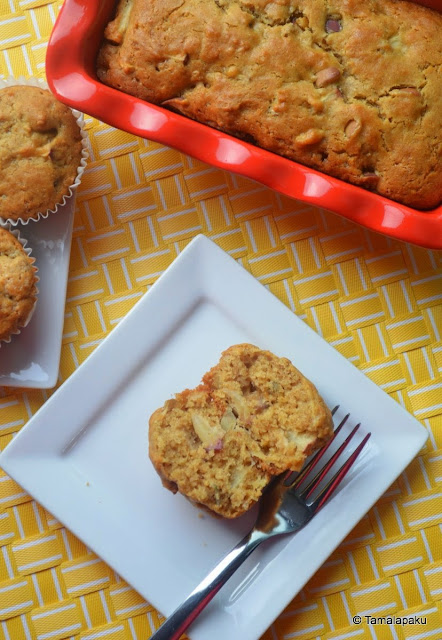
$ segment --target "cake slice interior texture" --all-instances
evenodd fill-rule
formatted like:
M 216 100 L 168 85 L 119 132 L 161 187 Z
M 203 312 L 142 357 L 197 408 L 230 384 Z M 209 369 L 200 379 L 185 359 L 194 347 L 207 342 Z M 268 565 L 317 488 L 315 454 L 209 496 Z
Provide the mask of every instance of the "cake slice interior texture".
M 235 345 L 224 352 L 218 364 L 205 374 L 200 386 L 177 394 L 151 415 L 149 432 L 150 457 L 165 486 L 174 492 L 179 491 L 194 502 L 220 515 L 231 518 L 241 515 L 254 505 L 272 478 L 288 470 L 300 470 L 309 454 L 327 442 L 333 431 L 331 414 L 315 388 L 286 358 L 280 358 L 251 344 Z

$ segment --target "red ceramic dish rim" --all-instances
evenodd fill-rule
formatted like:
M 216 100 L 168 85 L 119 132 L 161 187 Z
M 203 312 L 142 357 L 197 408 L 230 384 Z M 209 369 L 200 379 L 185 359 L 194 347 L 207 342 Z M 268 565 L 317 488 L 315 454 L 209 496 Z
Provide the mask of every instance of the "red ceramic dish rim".
M 431 249 L 442 249 L 442 205 L 431 211 L 419 211 L 301 165 L 175 113 L 106 86 L 97 79 L 94 66 L 105 25 L 111 16 L 116 0 L 65 0 L 51 34 L 46 57 L 46 74 L 49 87 L 59 100 L 114 127 L 175 148 L 208 164 L 246 176 L 292 198 L 336 213 L 369 229 L 397 239 Z M 442 0 L 425 0 L 425 3 L 442 10 Z

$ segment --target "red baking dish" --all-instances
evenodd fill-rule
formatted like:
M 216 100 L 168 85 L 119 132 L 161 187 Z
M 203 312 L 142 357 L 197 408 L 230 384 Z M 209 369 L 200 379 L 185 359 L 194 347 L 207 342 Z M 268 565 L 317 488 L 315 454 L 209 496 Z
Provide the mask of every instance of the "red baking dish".
M 366 227 L 394 238 L 432 249 L 442 249 L 442 205 L 431 211 L 418 211 L 289 160 L 192 120 L 109 87 L 98 81 L 95 71 L 95 61 L 105 26 L 112 16 L 117 0 L 65 0 L 51 35 L 47 50 L 46 65 L 47 80 L 51 90 L 61 101 L 108 124 L 136 135 L 165 144 L 217 167 L 244 175 L 290 197 L 334 212 Z M 422 0 L 422 2 L 442 12 L 442 0 Z

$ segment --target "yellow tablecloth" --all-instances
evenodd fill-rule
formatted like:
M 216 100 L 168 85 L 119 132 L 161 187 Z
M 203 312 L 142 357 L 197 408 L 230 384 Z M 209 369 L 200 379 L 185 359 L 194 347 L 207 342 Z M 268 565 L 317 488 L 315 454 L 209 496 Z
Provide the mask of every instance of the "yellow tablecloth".
M 59 385 L 69 377 L 169 265 L 192 237 L 202 232 L 226 250 L 293 311 L 425 425 L 429 435 L 426 446 L 263 636 L 263 640 L 351 639 L 366 640 L 442 640 L 442 254 L 398 243 L 374 234 L 325 211 L 292 201 L 252 182 L 205 165 L 172 149 L 128 135 L 87 117 L 90 159 L 78 196 L 67 299 Z M 0 640 L 146 640 L 161 621 L 156 611 L 71 533 L 0 470 Z M 45 49 L 60 3 L 41 0 L 0 0 L 0 75 L 44 76 Z M 0 444 L 1 450 L 47 399 L 51 391 L 0 388 Z M 426 619 L 426 625 L 372 624 L 369 616 L 395 616 L 418 614 Z M 352 617 L 361 614 L 362 625 L 353 624 Z

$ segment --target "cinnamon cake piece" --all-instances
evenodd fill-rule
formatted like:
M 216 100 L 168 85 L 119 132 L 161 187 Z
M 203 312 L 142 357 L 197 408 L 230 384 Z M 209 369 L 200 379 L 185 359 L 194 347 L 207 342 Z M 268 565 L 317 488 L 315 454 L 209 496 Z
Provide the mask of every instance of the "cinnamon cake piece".
M 273 476 L 288 470 L 300 470 L 309 454 L 326 443 L 333 433 L 331 414 L 313 384 L 302 375 L 287 358 L 282 358 L 250 344 L 238 344 L 224 351 L 218 364 L 205 374 L 200 385 L 177 394 L 154 412 L 149 421 L 149 452 L 150 458 L 165 487 L 174 492 L 179 491 L 193 502 L 227 518 L 234 518 L 249 510 L 257 501 Z

